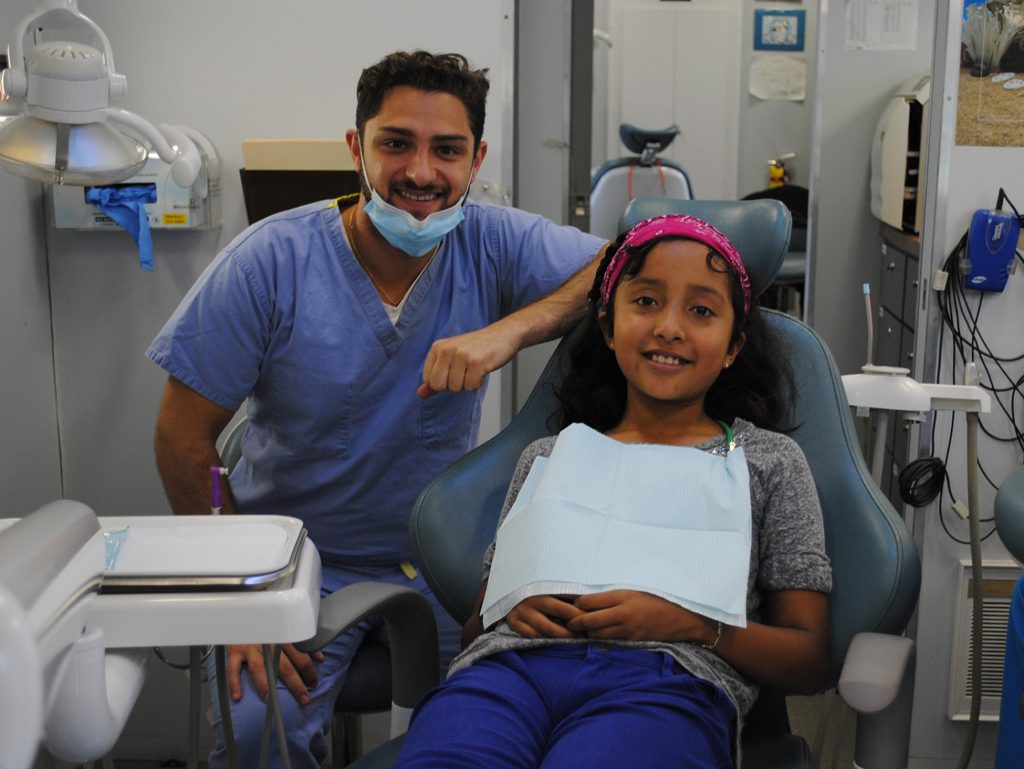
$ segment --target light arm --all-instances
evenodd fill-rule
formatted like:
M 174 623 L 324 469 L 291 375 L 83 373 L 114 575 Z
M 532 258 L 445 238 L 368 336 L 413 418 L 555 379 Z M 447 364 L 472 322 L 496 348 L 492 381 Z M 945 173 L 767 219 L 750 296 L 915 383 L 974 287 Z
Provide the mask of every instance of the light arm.
M 178 128 L 165 124 L 155 127 L 139 116 L 127 110 L 112 107 L 105 113 L 109 122 L 123 126 L 147 141 L 160 158 L 171 165 L 171 177 L 179 187 L 186 188 L 190 187 L 197 177 L 200 169 L 201 162 L 198 150 L 193 142 Z

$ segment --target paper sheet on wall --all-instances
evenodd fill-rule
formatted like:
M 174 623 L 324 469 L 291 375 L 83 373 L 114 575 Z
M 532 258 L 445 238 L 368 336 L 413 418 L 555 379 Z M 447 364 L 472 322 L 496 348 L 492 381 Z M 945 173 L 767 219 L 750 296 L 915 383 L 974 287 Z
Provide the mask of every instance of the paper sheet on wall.
M 845 15 L 845 46 L 847 50 L 915 50 L 917 46 L 917 38 L 918 0 L 846 0 Z
M 806 98 L 806 60 L 803 56 L 787 54 L 752 54 L 749 77 L 749 93 L 756 98 L 763 100 L 778 100 L 801 101 Z

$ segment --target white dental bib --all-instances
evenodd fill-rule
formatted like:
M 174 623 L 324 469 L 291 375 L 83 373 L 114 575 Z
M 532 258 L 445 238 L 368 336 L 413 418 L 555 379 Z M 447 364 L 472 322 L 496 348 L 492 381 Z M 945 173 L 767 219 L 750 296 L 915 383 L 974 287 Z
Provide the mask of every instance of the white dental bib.
M 589 594 L 622 587 L 652 593 L 697 613 L 731 625 L 744 627 L 751 541 L 751 513 L 748 469 L 742 448 L 732 448 L 724 458 L 692 447 L 621 443 L 581 424 L 573 424 L 561 432 L 549 458 L 537 457 L 513 505 L 497 533 L 496 548 L 483 603 L 484 628 L 501 619 L 524 598 L 542 594 Z

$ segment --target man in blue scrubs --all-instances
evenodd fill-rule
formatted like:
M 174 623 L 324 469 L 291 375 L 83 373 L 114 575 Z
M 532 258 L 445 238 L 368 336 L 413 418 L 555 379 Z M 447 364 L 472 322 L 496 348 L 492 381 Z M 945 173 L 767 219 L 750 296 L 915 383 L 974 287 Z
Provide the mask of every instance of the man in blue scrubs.
M 302 519 L 322 557 L 325 593 L 357 581 L 375 580 L 406 584 L 421 590 L 436 607 L 443 666 L 457 650 L 459 629 L 435 600 L 412 563 L 407 534 L 408 515 L 421 489 L 476 442 L 486 374 L 504 365 L 523 347 L 562 335 L 582 314 L 601 240 L 524 212 L 465 200 L 488 147 L 481 139 L 488 79 L 459 56 L 394 53 L 363 72 L 357 88 L 356 127 L 345 136 L 362 181 L 362 194 L 308 205 L 269 217 L 244 231 L 210 264 L 146 353 L 169 373 L 154 436 L 158 467 L 175 514 L 209 512 L 209 467 L 220 464 L 214 442 L 237 409 L 248 400 L 249 422 L 225 511 L 291 515 Z M 325 731 L 354 650 L 370 628 L 365 623 L 311 658 L 286 645 L 282 656 L 281 683 L 293 695 L 281 697 L 293 767 L 318 767 L 326 754 Z M 255 766 L 267 687 L 259 647 L 231 647 L 228 675 L 242 766 Z M 227 763 L 222 738 L 210 766 Z

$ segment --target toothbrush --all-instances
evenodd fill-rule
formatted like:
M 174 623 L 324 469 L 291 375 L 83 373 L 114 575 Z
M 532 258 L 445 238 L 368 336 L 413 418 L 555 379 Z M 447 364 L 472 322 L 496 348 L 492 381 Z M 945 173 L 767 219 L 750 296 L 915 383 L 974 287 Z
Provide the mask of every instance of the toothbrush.
M 872 311 L 870 289 L 870 283 L 863 283 L 863 291 L 865 303 L 867 326 L 867 365 L 873 365 L 874 339 Z
M 227 476 L 229 472 L 226 467 L 216 466 L 210 466 L 211 486 L 211 514 L 216 515 L 220 515 L 222 511 L 222 485 L 220 480 L 222 476 Z

